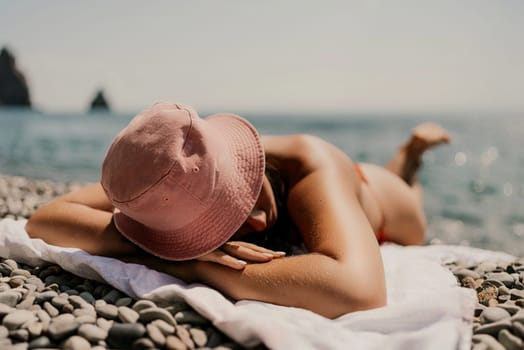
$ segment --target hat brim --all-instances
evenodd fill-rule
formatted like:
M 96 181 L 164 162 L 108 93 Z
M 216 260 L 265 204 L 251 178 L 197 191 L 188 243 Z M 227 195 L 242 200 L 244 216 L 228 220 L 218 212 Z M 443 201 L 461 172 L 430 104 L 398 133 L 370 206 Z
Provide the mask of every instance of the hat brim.
M 119 211 L 114 214 L 114 223 L 118 230 L 127 238 L 146 251 L 161 258 L 171 260 L 186 260 L 193 259 L 213 251 L 229 240 L 245 221 L 258 199 L 263 182 L 265 167 L 265 159 L 263 147 L 258 133 L 254 127 L 246 120 L 234 114 L 215 114 L 204 119 L 209 126 L 222 134 L 232 160 L 233 168 L 227 186 L 223 186 L 223 190 L 217 193 L 212 205 L 196 220 L 180 229 L 173 231 L 156 231 L 136 221 Z

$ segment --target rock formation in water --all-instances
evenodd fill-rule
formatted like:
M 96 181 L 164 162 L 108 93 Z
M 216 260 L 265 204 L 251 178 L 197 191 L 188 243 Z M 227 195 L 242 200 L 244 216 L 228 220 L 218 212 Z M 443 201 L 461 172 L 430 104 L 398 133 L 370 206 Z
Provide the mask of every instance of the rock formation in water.
M 15 58 L 9 50 L 4 47 L 0 52 L 0 106 L 20 106 L 29 107 L 31 106 L 29 92 L 24 75 L 16 68 Z
M 99 90 L 98 90 L 90 105 L 90 110 L 93 111 L 109 111 L 110 109 L 109 105 L 102 89 L 101 89 Z

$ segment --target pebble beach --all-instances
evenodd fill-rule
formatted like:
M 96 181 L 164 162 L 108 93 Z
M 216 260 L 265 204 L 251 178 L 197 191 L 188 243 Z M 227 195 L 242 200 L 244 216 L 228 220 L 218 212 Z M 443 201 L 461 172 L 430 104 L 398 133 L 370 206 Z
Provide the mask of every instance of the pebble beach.
M 73 275 L 56 265 L 28 266 L 1 256 L 0 261 L 0 349 L 129 349 L 241 349 L 242 347 L 227 337 L 183 301 L 160 306 L 148 300 L 135 300 L 106 284 L 89 280 Z M 466 265 L 458 261 L 446 265 L 462 287 L 475 289 L 478 299 L 473 322 L 472 349 L 524 349 L 524 257 L 514 261 L 501 264 L 484 262 L 477 265 Z M 85 185 L 74 182 L 56 182 L 45 180 L 33 180 L 21 177 L 0 175 L 0 218 L 26 219 L 40 206 L 55 197 Z

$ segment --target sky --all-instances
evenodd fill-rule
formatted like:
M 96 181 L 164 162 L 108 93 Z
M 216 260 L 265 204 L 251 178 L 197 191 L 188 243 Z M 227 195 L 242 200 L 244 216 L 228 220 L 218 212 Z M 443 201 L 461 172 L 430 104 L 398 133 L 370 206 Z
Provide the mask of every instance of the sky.
M 16 1 L 0 0 L 0 45 L 10 48 L 30 84 L 32 101 L 37 108 L 47 111 L 84 111 L 98 88 L 103 88 L 113 108 L 118 111 L 133 111 L 147 107 L 157 101 L 178 101 L 212 112 L 308 113 L 456 111 L 524 113 L 524 1 L 467 0 L 331 1 L 238 0 L 190 1 Z

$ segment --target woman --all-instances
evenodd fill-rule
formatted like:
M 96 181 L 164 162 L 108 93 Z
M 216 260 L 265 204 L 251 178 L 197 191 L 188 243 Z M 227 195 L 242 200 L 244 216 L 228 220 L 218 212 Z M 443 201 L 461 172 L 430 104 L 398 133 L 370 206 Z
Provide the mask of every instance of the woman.
M 201 119 L 191 107 L 179 104 L 159 103 L 138 115 L 117 135 L 107 153 L 102 169 L 101 183 L 65 195 L 40 208 L 28 221 L 26 228 L 31 237 L 40 238 L 51 244 L 80 248 L 92 254 L 116 257 L 127 261 L 144 264 L 187 281 L 205 283 L 236 299 L 253 299 L 289 306 L 302 307 L 331 318 L 353 311 L 380 307 L 386 304 L 385 278 L 378 242 L 386 240 L 400 244 L 423 244 L 425 220 L 422 208 L 422 193 L 417 177 L 422 155 L 428 148 L 450 141 L 447 132 L 435 124 L 422 124 L 414 129 L 410 140 L 401 146 L 389 164 L 384 168 L 368 164 L 357 164 L 336 147 L 316 137 L 303 135 L 261 137 L 247 121 L 232 114 L 220 114 Z M 308 253 L 292 256 L 260 246 L 264 242 L 291 241 L 296 243 L 302 242 Z

